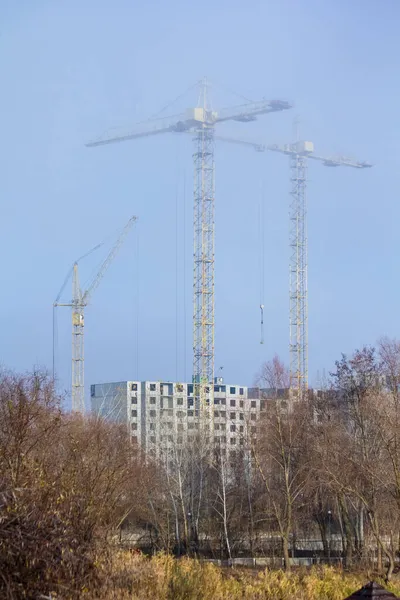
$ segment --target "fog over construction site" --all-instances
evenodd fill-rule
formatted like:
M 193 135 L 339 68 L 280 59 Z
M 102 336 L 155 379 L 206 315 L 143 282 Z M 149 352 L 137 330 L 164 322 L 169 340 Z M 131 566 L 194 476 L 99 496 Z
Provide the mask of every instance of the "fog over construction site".
M 107 237 L 107 249 L 132 214 L 139 219 L 87 307 L 85 319 L 85 382 L 132 380 L 192 380 L 193 146 L 190 135 L 167 134 L 91 149 L 84 145 L 101 134 L 132 130 L 137 122 L 153 117 L 175 115 L 197 105 L 198 95 L 193 85 L 207 75 L 213 111 L 251 101 L 282 99 L 293 105 L 293 109 L 260 116 L 255 122 L 221 122 L 215 134 L 269 145 L 293 143 L 298 128 L 299 139 L 313 142 L 316 155 L 343 156 L 373 163 L 373 169 L 327 168 L 318 161 L 308 161 L 308 201 L 309 381 L 312 386 L 323 369 L 328 372 L 337 358 L 384 335 L 399 339 L 398 226 L 400 219 L 397 177 L 399 154 L 398 28 L 400 5 L 393 0 L 378 3 L 371 0 L 324 0 L 205 1 L 197 6 L 180 0 L 55 2 L 2 0 L 0 7 L 1 132 L 2 260 L 1 362 L 22 372 L 36 364 L 52 369 L 52 305 L 73 261 Z M 284 362 L 289 362 L 289 220 L 290 184 L 289 157 L 273 152 L 257 153 L 250 147 L 215 140 L 215 372 L 222 366 L 225 379 L 233 383 L 251 387 L 261 363 L 278 353 Z M 69 310 L 57 310 L 56 366 L 61 388 L 70 388 L 71 327 Z M 81 263 L 81 284 L 90 279 L 104 256 L 104 248 Z M 264 304 L 264 344 L 260 344 L 260 304 Z M 70 282 L 63 297 L 70 301 Z

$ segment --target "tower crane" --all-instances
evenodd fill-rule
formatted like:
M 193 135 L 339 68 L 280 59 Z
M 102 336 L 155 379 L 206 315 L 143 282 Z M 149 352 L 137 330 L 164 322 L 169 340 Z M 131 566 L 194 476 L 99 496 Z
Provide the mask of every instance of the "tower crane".
M 212 404 L 214 376 L 214 200 L 214 153 L 215 125 L 227 121 L 248 122 L 255 121 L 259 115 L 282 111 L 292 107 L 288 102 L 280 100 L 262 100 L 224 109 L 218 112 L 211 109 L 208 92 L 209 84 L 205 78 L 199 83 L 200 91 L 198 105 L 182 114 L 138 123 L 132 131 L 112 136 L 104 136 L 87 144 L 92 147 L 166 133 L 192 133 L 194 140 L 194 239 L 193 294 L 193 367 L 194 401 L 195 407 L 203 409 Z
M 308 387 L 308 278 L 307 274 L 308 266 L 307 215 L 307 159 L 319 161 L 325 166 L 330 167 L 346 166 L 358 169 L 371 168 L 372 164 L 364 161 L 360 162 L 344 156 L 330 157 L 325 157 L 314 154 L 314 143 L 307 141 L 298 141 L 291 144 L 280 145 L 276 144 L 267 146 L 268 150 L 281 153 L 290 157 L 291 200 L 289 217 L 290 221 L 289 243 L 290 249 L 289 282 L 289 322 L 290 388 L 298 397 L 302 397 Z
M 89 302 L 92 295 L 99 285 L 111 263 L 114 259 L 130 230 L 137 219 L 137 216 L 132 216 L 124 227 L 114 245 L 105 259 L 102 263 L 97 273 L 92 279 L 85 291 L 82 291 L 79 280 L 78 264 L 84 258 L 99 248 L 102 244 L 98 245 L 74 262 L 52 307 L 70 307 L 72 310 L 72 410 L 77 412 L 84 413 L 85 408 L 84 399 L 84 311 Z M 60 302 L 60 298 L 72 274 L 72 301 L 67 303 Z
M 345 156 L 335 156 L 325 157 L 314 153 L 314 143 L 307 141 L 298 141 L 294 143 L 281 145 L 277 144 L 267 145 L 246 140 L 227 137 L 222 137 L 222 141 L 248 146 L 259 152 L 271 151 L 281 153 L 290 157 L 290 175 L 292 200 L 290 206 L 290 225 L 289 244 L 290 248 L 289 283 L 289 298 L 290 302 L 289 323 L 290 381 L 290 388 L 298 397 L 302 396 L 308 387 L 308 287 L 307 274 L 308 262 L 307 239 L 307 223 L 306 219 L 307 211 L 306 198 L 307 176 L 307 159 L 318 161 L 327 167 L 334 167 L 345 166 L 359 169 L 372 168 L 372 164 L 365 161 L 361 162 Z

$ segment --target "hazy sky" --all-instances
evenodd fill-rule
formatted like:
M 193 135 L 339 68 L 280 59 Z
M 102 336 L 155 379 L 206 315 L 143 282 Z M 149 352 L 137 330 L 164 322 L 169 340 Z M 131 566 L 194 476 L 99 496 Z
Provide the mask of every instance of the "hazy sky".
M 345 0 L 205 0 L 201 3 L 179 1 L 77 0 L 0 0 L 1 135 L 0 160 L 2 273 L 1 362 L 22 371 L 36 365 L 52 366 L 52 303 L 73 260 L 122 226 L 135 213 L 140 220 L 96 292 L 86 312 L 86 383 L 127 379 L 182 379 L 191 377 L 192 315 L 192 149 L 190 137 L 167 135 L 91 149 L 83 143 L 114 127 L 130 128 L 135 122 L 153 115 L 206 74 L 212 82 L 214 109 L 242 102 L 232 91 L 252 99 L 283 98 L 296 105 L 292 111 L 260 117 L 257 122 L 224 124 L 220 133 L 270 143 L 291 141 L 293 117 L 301 116 L 300 135 L 312 141 L 320 154 L 344 153 L 376 164 L 372 170 L 330 169 L 309 161 L 309 354 L 311 383 L 322 369 L 331 370 L 335 358 L 384 334 L 400 337 L 399 306 L 400 295 L 398 238 L 400 211 L 397 170 L 399 161 L 400 43 L 398 36 L 399 1 Z M 257 153 L 245 147 L 218 144 L 216 151 L 216 367 L 223 366 L 226 380 L 250 386 L 261 363 L 276 352 L 288 361 L 288 247 L 289 165 L 286 156 Z M 57 364 L 61 387 L 70 387 L 70 317 L 68 309 L 59 309 Z M 261 247 L 258 234 L 258 207 L 264 200 L 265 344 L 260 346 L 260 272 Z M 164 115 L 196 105 L 196 94 L 191 91 Z M 83 283 L 105 253 L 101 252 L 81 264 Z M 63 298 L 70 300 L 70 285 Z

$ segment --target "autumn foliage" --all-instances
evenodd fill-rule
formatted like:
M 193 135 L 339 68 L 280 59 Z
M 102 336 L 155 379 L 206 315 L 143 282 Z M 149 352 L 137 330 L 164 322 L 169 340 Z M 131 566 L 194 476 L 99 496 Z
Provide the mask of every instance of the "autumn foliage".
M 376 348 L 365 347 L 337 361 L 327 388 L 305 394 L 301 399 L 281 392 L 287 383 L 287 371 L 277 356 L 262 367 L 259 378 L 262 410 L 256 423 L 254 412 L 229 425 L 238 442 L 227 451 L 223 445 L 195 432 L 183 443 L 171 442 L 168 448 L 144 457 L 125 426 L 90 416 L 73 415 L 63 411 L 51 379 L 41 372 L 20 375 L 4 371 L 0 373 L 0 597 L 6 600 L 30 598 L 183 598 L 298 598 L 339 600 L 366 580 L 342 573 L 362 569 L 393 582 L 400 553 L 400 343 L 382 338 Z M 223 570 L 197 559 L 211 558 L 231 561 L 237 556 L 267 557 L 269 566 L 287 571 L 251 573 L 233 569 Z M 307 573 L 293 568 L 295 558 L 317 540 L 318 550 L 308 550 L 308 558 L 339 565 L 339 570 L 314 568 Z M 120 548 L 138 545 L 154 558 L 133 555 Z
M 0 383 L 0 598 L 37 598 L 40 594 L 53 592 L 67 598 L 79 597 L 83 590 L 99 585 L 97 563 L 107 552 L 106 538 L 123 516 L 134 494 L 133 478 L 137 475 L 136 458 L 132 451 L 125 428 L 107 424 L 99 420 L 64 414 L 49 378 L 39 372 L 24 376 L 2 372 Z

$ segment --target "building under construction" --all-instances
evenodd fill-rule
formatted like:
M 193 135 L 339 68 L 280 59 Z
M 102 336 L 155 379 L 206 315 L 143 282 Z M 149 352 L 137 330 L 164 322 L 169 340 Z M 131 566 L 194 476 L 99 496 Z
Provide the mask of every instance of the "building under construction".
M 176 447 L 183 447 L 190 437 L 199 433 L 201 411 L 196 407 L 195 388 L 194 383 L 184 383 L 152 381 L 124 381 L 112 383 L 95 384 L 91 386 L 91 408 L 94 413 L 121 423 L 127 423 L 130 429 L 133 442 L 138 444 L 145 452 L 154 452 L 158 454 L 172 445 Z M 216 378 L 213 391 L 213 429 L 214 443 L 227 450 L 233 450 L 243 444 L 246 435 L 255 435 L 256 426 L 260 413 L 260 394 L 244 386 L 226 384 L 222 378 Z

